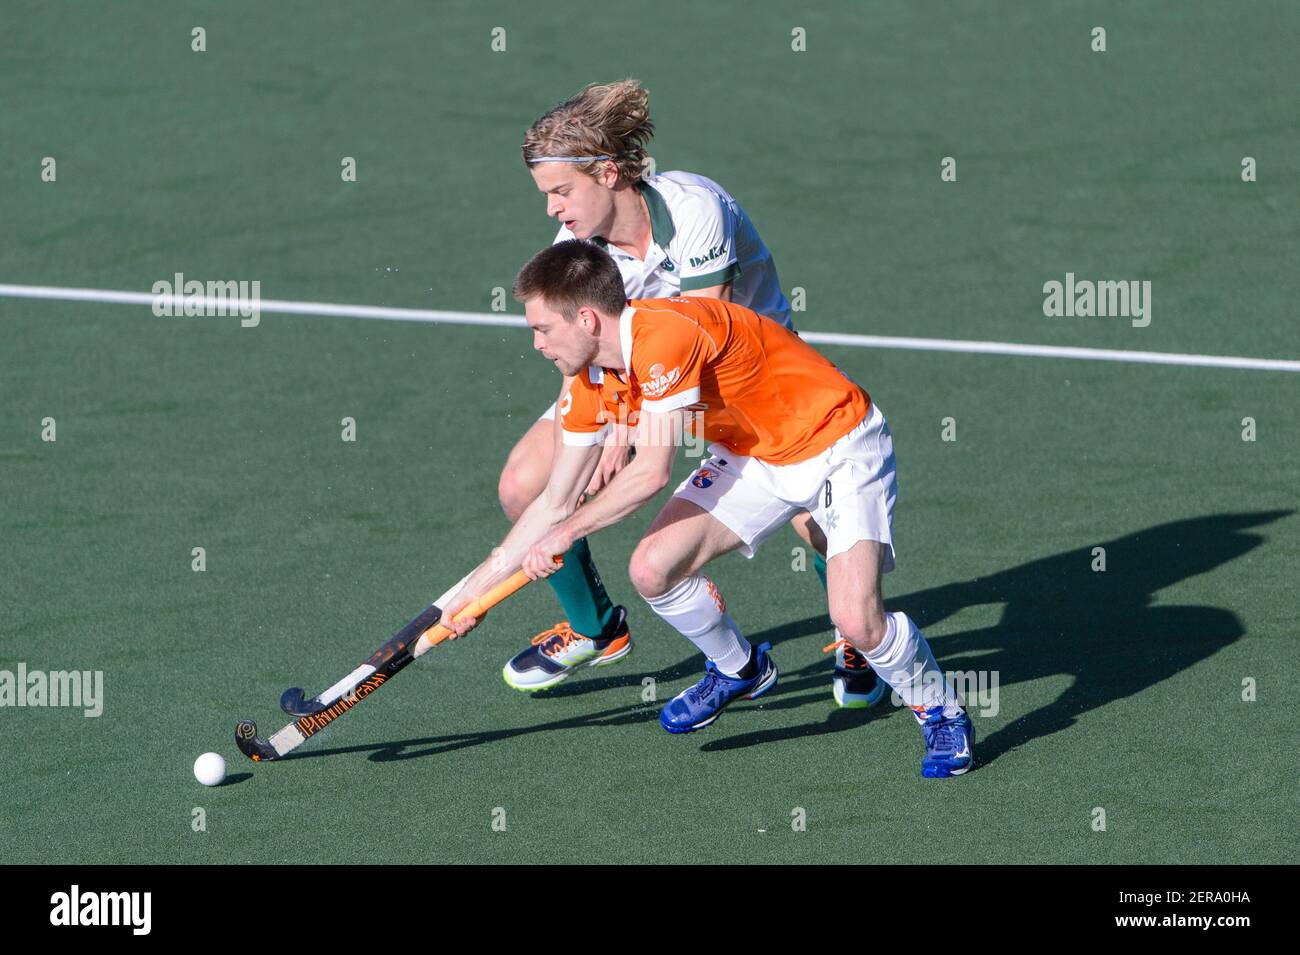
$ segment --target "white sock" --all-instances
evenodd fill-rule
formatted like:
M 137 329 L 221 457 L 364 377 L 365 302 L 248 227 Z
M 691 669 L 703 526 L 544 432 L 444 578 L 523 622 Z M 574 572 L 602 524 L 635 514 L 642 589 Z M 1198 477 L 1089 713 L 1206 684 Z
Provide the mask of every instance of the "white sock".
M 926 640 L 912 620 L 903 611 L 886 615 L 886 633 L 880 645 L 866 657 L 879 677 L 887 682 L 921 722 L 925 720 L 925 711 L 942 705 L 945 718 L 955 718 L 963 712 L 955 694 L 951 692 Z
M 662 619 L 697 646 L 725 675 L 734 676 L 750 661 L 751 647 L 725 610 L 725 604 L 712 582 L 697 573 L 677 584 L 664 594 L 653 598 L 646 598 L 646 602 Z

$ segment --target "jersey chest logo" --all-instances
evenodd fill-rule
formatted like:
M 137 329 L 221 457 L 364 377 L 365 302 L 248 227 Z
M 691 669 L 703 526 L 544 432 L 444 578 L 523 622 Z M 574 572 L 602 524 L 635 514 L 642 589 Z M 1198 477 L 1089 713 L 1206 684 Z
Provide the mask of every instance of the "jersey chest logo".
M 644 395 L 652 399 L 657 398 L 663 394 L 679 380 L 681 375 L 680 367 L 676 367 L 665 373 L 663 363 L 654 363 L 649 369 L 650 380 L 641 383 L 641 390 Z

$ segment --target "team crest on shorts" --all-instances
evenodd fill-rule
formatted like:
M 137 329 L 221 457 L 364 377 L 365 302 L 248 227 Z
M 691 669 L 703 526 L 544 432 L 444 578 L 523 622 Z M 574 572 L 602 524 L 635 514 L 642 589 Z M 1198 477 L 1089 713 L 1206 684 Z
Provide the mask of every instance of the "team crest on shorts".
M 697 487 L 703 489 L 710 487 L 717 473 L 708 468 L 701 468 L 697 474 L 692 479 L 692 484 Z

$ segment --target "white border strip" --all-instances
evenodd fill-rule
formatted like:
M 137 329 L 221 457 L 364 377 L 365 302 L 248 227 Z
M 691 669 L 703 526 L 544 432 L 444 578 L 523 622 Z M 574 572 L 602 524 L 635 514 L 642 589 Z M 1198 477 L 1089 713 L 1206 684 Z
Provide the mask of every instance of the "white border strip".
M 1300 373 L 1300 360 L 1291 360 L 1022 344 L 1013 343 L 814 332 L 799 333 L 810 343 L 856 347 L 1053 358 Z M 258 304 L 259 312 L 487 326 L 527 327 L 523 317 L 480 313 L 262 299 Z M 0 284 L 0 297 L 142 305 L 153 305 L 159 298 L 153 294 L 91 289 Z M 172 296 L 174 304 L 185 304 L 184 296 Z M 193 297 L 189 303 L 201 301 Z

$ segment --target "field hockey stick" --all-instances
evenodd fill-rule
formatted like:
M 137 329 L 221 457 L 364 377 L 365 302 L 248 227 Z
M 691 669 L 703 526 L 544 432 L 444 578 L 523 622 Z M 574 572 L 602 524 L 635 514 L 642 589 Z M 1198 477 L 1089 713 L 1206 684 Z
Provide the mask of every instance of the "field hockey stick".
M 452 635 L 454 631 L 439 622 L 442 612 L 439 606 L 453 597 L 465 581 L 466 577 L 415 618 L 353 671 L 317 697 L 306 699 L 301 688 L 287 689 L 281 698 L 281 707 L 298 718 L 267 739 L 258 736 L 255 720 L 240 720 L 235 731 L 236 743 L 241 752 L 254 761 L 269 761 L 281 758 L 357 705 L 417 657 Z M 530 578 L 521 570 L 465 606 L 455 619 L 480 616 L 527 584 Z

